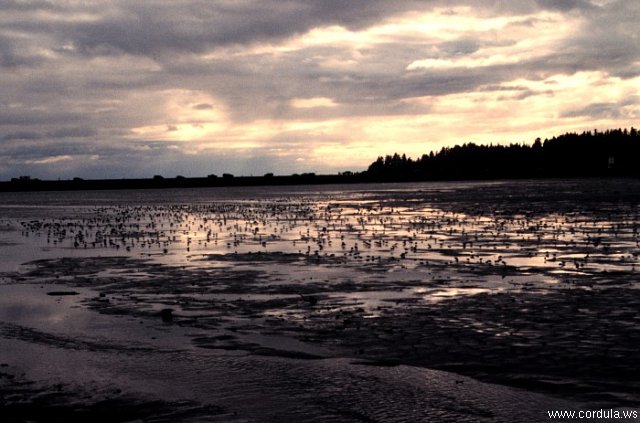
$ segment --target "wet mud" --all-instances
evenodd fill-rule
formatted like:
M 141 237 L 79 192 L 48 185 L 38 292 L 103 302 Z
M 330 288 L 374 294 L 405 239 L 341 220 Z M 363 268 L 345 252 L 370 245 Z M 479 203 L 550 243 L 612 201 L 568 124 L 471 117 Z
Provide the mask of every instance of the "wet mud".
M 184 204 L 103 206 L 63 218 L 5 219 L 6 243 L 26 245 L 40 258 L 3 273 L 0 288 L 15 293 L 15 301 L 5 300 L 0 336 L 9 351 L 56 349 L 64 363 L 69 353 L 97 373 L 96 357 L 102 357 L 119 374 L 142 374 L 140 384 L 128 379 L 114 385 L 123 392 L 104 400 L 84 401 L 86 378 L 62 378 L 59 400 L 51 386 L 36 381 L 55 379 L 47 370 L 3 379 L 3 406 L 19 420 L 43 420 L 24 413 L 32 409 L 45 414 L 59 406 L 78 417 L 119 401 L 134 415 L 111 416 L 111 421 L 203 418 L 208 421 L 276 421 L 281 417 L 318 421 L 511 421 L 519 410 L 529 414 L 520 421 L 541 421 L 547 407 L 634 407 L 640 403 L 640 327 L 637 267 L 639 250 L 640 203 L 633 189 L 638 181 L 591 181 L 500 183 L 427 189 L 393 189 L 278 197 L 257 201 L 246 199 Z M 28 294 L 32 298 L 48 298 L 67 312 L 55 323 L 49 308 L 38 321 L 34 313 L 7 309 Z M 175 397 L 150 382 L 169 362 L 181 374 L 171 376 L 181 394 Z M 377 399 L 392 396 L 404 410 L 388 406 L 386 412 L 359 395 Z M 299 400 L 298 406 L 281 408 L 287 394 Z M 215 391 L 199 377 L 221 378 Z M 242 409 L 242 393 L 254 401 L 253 409 Z M 260 384 L 278 378 L 267 394 Z M 119 355 L 131 363 L 112 364 Z M 369 386 L 359 393 L 357 379 Z M 429 377 L 440 381 L 427 390 Z M 351 390 L 340 388 L 346 382 L 355 384 Z M 494 391 L 482 400 L 469 399 Z M 187 362 L 175 366 L 177 356 Z M 37 291 L 20 291 L 26 285 Z M 10 351 L 2 359 L 12 361 Z

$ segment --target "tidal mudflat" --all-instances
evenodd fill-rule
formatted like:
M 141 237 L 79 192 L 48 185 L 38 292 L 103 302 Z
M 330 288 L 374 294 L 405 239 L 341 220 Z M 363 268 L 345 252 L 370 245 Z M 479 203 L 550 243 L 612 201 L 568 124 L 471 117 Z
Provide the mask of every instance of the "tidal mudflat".
M 551 409 L 633 408 L 640 404 L 640 277 L 640 181 L 591 179 L 531 181 L 182 190 L 0 194 L 0 345 L 0 412 L 14 421 L 278 421 L 543 421 Z

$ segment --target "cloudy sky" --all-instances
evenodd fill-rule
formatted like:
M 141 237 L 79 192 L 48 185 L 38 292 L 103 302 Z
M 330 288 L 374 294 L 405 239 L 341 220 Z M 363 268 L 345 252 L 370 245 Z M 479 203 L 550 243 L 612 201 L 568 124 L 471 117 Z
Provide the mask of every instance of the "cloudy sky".
M 458 143 L 528 142 L 568 131 L 640 126 L 640 0 L 303 0 L 1 0 L 0 9 L 0 180 L 22 175 L 44 178 L 150 177 L 155 174 L 194 176 L 228 172 L 238 175 L 304 172 L 329 173 L 365 169 L 377 156 L 397 152 L 414 157 Z

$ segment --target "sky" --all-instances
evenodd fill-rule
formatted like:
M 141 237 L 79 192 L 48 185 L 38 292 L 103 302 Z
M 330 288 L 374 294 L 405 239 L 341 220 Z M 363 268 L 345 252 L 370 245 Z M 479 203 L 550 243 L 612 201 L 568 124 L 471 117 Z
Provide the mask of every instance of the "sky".
M 0 5 L 0 181 L 27 174 L 42 179 L 198 176 L 226 173 L 252 175 L 315 172 L 319 174 L 363 170 L 380 155 L 398 153 L 414 157 L 460 143 L 528 143 L 567 132 L 640 126 L 640 0 L 247 0 L 1 0 Z

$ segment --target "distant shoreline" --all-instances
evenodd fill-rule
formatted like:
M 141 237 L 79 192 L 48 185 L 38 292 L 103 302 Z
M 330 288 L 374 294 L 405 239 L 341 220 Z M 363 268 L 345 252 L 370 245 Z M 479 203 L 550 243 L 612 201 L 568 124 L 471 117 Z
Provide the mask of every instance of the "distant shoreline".
M 202 177 L 182 177 L 166 178 L 162 177 L 146 178 L 103 179 L 89 180 L 76 178 L 72 180 L 59 180 L 15 179 L 8 181 L 0 182 L 0 192 L 39 191 L 63 191 L 96 190 L 152 189 L 191 188 L 246 186 L 310 185 L 315 185 L 341 183 L 360 183 L 368 181 L 360 175 L 347 176 L 339 175 L 324 175 L 304 174 L 302 175 L 274 176 Z
M 190 188 L 277 186 L 311 185 L 351 184 L 405 183 L 463 181 L 516 180 L 535 179 L 551 179 L 560 178 L 564 179 L 585 178 L 639 178 L 635 175 L 613 173 L 603 174 L 575 175 L 559 174 L 508 176 L 493 175 L 489 177 L 482 175 L 478 177 L 412 178 L 386 178 L 364 172 L 344 175 L 319 175 L 311 174 L 276 176 L 249 176 L 227 177 L 197 177 L 189 178 L 185 177 L 167 178 L 135 178 L 86 180 L 77 178 L 69 180 L 14 179 L 10 181 L 0 181 L 0 192 L 74 191 L 111 190 L 132 190 Z
M 147 189 L 212 187 L 310 185 L 369 183 L 493 180 L 512 180 L 558 178 L 611 177 L 639 177 L 638 162 L 640 155 L 640 131 L 632 129 L 585 132 L 581 134 L 569 133 L 541 141 L 538 137 L 532 145 L 519 144 L 501 145 L 478 145 L 471 143 L 444 149 L 437 153 L 425 154 L 415 160 L 400 154 L 380 156 L 363 172 L 348 171 L 331 175 L 320 175 L 309 173 L 276 176 L 272 173 L 267 173 L 262 176 L 235 176 L 228 173 L 189 178 L 181 176 L 166 178 L 160 175 L 145 179 L 104 179 L 86 180 L 78 177 L 68 180 L 42 180 L 24 176 L 0 183 L 0 192 Z

